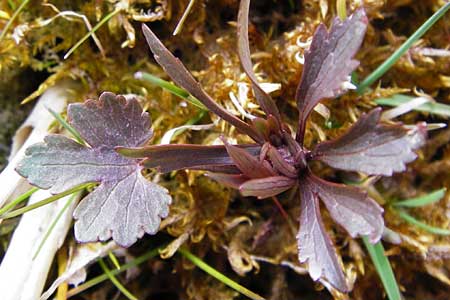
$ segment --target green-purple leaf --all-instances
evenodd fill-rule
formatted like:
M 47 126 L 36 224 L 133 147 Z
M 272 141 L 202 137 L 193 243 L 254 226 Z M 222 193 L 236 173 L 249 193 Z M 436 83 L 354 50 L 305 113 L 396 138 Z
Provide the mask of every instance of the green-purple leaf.
M 322 161 L 335 168 L 346 170 L 363 172 L 367 174 L 391 176 L 393 172 L 400 172 L 406 169 L 405 164 L 415 160 L 417 156 L 413 151 L 424 143 L 426 130 L 420 126 L 416 127 L 412 132 L 399 125 L 388 125 L 379 123 L 381 110 L 378 108 L 364 115 L 343 135 L 334 140 L 321 143 L 313 150 L 313 157 Z
M 66 137 L 59 135 L 51 135 L 46 137 L 43 143 L 36 144 L 27 149 L 25 158 L 16 170 L 32 184 L 56 194 L 83 183 L 96 182 L 101 184 L 81 202 L 75 211 L 75 237 L 82 242 L 110 239 L 111 235 L 117 243 L 123 246 L 129 246 L 145 233 L 153 234 L 159 229 L 160 219 L 168 216 L 168 206 L 172 200 L 165 189 L 148 181 L 142 176 L 139 161 L 121 156 L 113 149 L 117 146 L 136 147 L 145 143 L 152 135 L 149 116 L 142 109 L 136 99 L 127 100 L 123 97 L 108 93 L 103 93 L 98 101 L 89 100 L 82 104 L 70 104 L 68 110 L 69 122 L 88 143 L 89 147 L 81 145 Z
M 297 133 L 297 141 L 302 144 L 304 133 L 306 120 L 313 109 L 321 99 L 339 96 L 343 91 L 342 84 L 347 81 L 350 74 L 360 63 L 353 59 L 363 40 L 368 21 L 366 16 L 364 10 L 361 8 L 343 22 L 338 17 L 334 20 L 329 33 L 323 24 L 319 25 L 313 37 L 312 43 L 309 49 L 305 54 L 305 62 L 301 80 L 296 93 L 296 99 L 299 112 L 299 127 Z
M 300 229 L 297 235 L 299 262 L 308 264 L 308 270 L 310 275 L 313 280 L 317 280 L 322 277 L 329 282 L 335 288 L 343 292 L 348 291 L 348 286 L 331 240 L 328 235 L 324 227 L 321 217 L 318 197 L 311 185 L 301 179 L 299 182 L 299 188 L 301 199 Z

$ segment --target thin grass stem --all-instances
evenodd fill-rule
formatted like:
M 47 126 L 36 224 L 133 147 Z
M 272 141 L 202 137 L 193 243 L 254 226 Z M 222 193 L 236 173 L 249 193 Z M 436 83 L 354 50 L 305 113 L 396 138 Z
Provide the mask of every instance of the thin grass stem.
M 120 292 L 130 300 L 138 300 L 138 298 L 136 297 L 124 287 L 111 271 L 107 266 L 103 259 L 104 258 L 100 258 L 98 262 L 104 272 L 108 277 L 111 282 L 115 285 Z
M 264 298 L 242 286 L 228 277 L 221 273 L 187 250 L 182 248 L 177 251 L 181 254 L 202 270 L 211 276 L 215 278 L 231 288 L 253 300 L 264 300 Z
M 361 94 L 371 85 L 388 71 L 400 58 L 403 54 L 407 52 L 409 48 L 429 30 L 450 8 L 450 1 L 444 5 L 437 11 L 410 36 L 394 53 L 375 70 L 360 83 L 358 87 L 357 92 Z
M 53 202 L 58 200 L 64 197 L 72 194 L 78 191 L 80 191 L 93 185 L 92 183 L 87 183 L 68 190 L 64 192 L 52 196 L 40 201 L 24 207 L 7 213 L 1 216 L 0 215 L 0 219 L 7 219 L 12 218 L 18 216 L 35 209 Z
M 120 270 L 121 268 L 120 264 L 117 258 L 112 251 L 109 251 L 108 254 L 109 259 L 110 259 L 114 266 L 117 270 Z
M 86 143 L 76 129 L 71 126 L 60 114 L 56 112 L 49 108 L 46 109 L 52 114 L 52 115 L 61 125 L 62 126 L 71 133 L 73 137 L 77 140 L 77 142 L 83 145 L 87 144 Z
M 29 0 L 24 0 L 18 8 L 14 13 L 5 26 L 2 31 L 0 35 L 0 42 L 3 40 L 6 35 L 6 34 L 14 21 L 25 7 L 28 4 Z
M 403 210 L 397 210 L 398 215 L 406 221 L 411 224 L 423 230 L 433 234 L 446 236 L 450 235 L 450 230 L 436 227 L 429 225 L 423 222 L 418 220 Z
M 77 195 L 78 194 L 73 194 L 63 207 L 58 213 L 56 217 L 52 222 L 44 236 L 38 247 L 38 248 L 33 256 L 33 260 L 37 257 L 41 250 L 51 233 L 63 214 L 69 207 L 70 205 L 74 200 Z
M 145 72 L 135 72 L 135 78 L 144 80 L 156 85 L 168 91 L 174 95 L 184 99 L 195 106 L 203 110 L 208 110 L 206 106 L 197 99 L 188 93 L 188 92 L 169 82 L 153 75 Z
M 393 203 L 393 206 L 398 207 L 419 207 L 437 202 L 443 198 L 446 192 L 446 188 L 441 188 L 443 189 L 436 190 L 426 195 L 409 199 L 404 200 Z
M 22 202 L 26 200 L 34 193 L 38 190 L 40 189 L 36 187 L 34 187 L 32 188 L 26 192 L 20 195 L 15 199 L 0 209 L 0 216 L 4 214 L 9 211 Z
M 383 285 L 389 300 L 401 300 L 402 298 L 400 291 L 391 266 L 388 259 L 385 254 L 383 245 L 380 241 L 375 244 L 370 243 L 367 237 L 363 237 L 363 241 L 368 251 L 374 265 L 378 273 Z
M 116 9 L 110 13 L 106 16 L 97 24 L 82 38 L 64 55 L 64 59 L 66 59 L 81 45 L 94 33 L 103 25 L 114 16 L 120 12 L 122 10 L 118 9 Z
M 151 250 L 129 262 L 121 266 L 120 270 L 115 269 L 110 271 L 112 275 L 116 275 L 121 273 L 133 267 L 135 267 L 145 262 L 151 258 L 159 254 L 159 251 L 164 247 L 158 247 L 158 248 Z M 102 274 L 68 291 L 67 296 L 69 298 L 74 296 L 100 283 L 108 279 L 107 274 Z

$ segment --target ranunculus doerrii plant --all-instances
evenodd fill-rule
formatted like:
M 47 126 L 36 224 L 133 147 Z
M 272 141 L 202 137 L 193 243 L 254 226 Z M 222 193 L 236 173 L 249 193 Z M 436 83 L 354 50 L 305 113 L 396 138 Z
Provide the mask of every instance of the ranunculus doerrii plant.
M 103 93 L 98 101 L 89 100 L 82 104 L 70 104 L 68 110 L 69 122 L 86 141 L 85 146 L 62 135 L 48 135 L 44 141 L 29 148 L 26 157 L 16 170 L 33 185 L 58 193 L 87 182 L 96 182 L 100 185 L 80 202 L 75 211 L 75 236 L 80 242 L 103 241 L 112 237 L 118 244 L 128 247 L 145 233 L 152 234 L 157 233 L 161 218 L 167 217 L 171 200 L 166 189 L 145 179 L 141 174 L 142 168 L 155 168 L 162 172 L 185 169 L 208 171 L 213 179 L 239 190 L 245 196 L 270 197 L 297 187 L 301 210 L 297 237 L 299 261 L 307 264 L 310 275 L 315 280 L 323 278 L 340 291 L 348 291 L 348 287 L 334 247 L 323 225 L 319 205 L 320 199 L 334 220 L 352 236 L 368 236 L 371 242 L 379 241 L 384 228 L 383 209 L 363 191 L 358 188 L 326 181 L 313 174 L 309 167 L 310 161 L 319 160 L 336 169 L 388 176 L 405 170 L 405 164 L 415 159 L 416 155 L 413 151 L 423 143 L 426 129 L 420 125 L 408 130 L 400 124 L 391 125 L 380 123 L 380 109 L 376 108 L 364 115 L 339 138 L 321 143 L 310 149 L 305 148 L 304 141 L 306 123 L 313 109 L 321 99 L 335 97 L 343 93 L 343 84 L 359 64 L 353 58 L 362 43 L 368 21 L 362 7 L 344 21 L 335 18 L 329 31 L 322 23 L 316 30 L 310 48 L 306 53 L 303 71 L 296 95 L 299 118 L 296 134 L 291 133 L 273 100 L 260 86 L 253 71 L 248 40 L 248 24 L 249 0 L 242 0 L 238 17 L 238 52 L 242 66 L 250 80 L 255 98 L 265 114 L 246 123 L 217 104 L 202 88 L 180 61 L 171 54 L 147 26 L 143 25 L 143 32 L 156 60 L 174 81 L 203 103 L 209 110 L 254 140 L 254 144 L 232 145 L 223 137 L 224 146 L 186 145 L 146 145 L 152 136 L 150 119 L 135 99 L 128 100 L 110 93 Z

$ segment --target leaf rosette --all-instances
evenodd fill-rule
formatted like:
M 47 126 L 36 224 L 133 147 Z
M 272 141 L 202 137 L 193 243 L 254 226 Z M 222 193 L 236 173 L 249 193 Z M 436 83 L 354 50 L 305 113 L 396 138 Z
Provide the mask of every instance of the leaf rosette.
M 302 77 L 297 89 L 296 100 L 299 113 L 298 127 L 294 138 L 282 120 L 275 102 L 260 86 L 252 66 L 248 36 L 248 19 L 250 0 L 241 0 L 238 18 L 238 52 L 243 70 L 249 78 L 256 101 L 266 114 L 266 118 L 258 117 L 248 124 L 223 111 L 202 89 L 182 63 L 169 52 L 149 28 L 143 24 L 143 31 L 155 59 L 175 82 L 197 98 L 214 113 L 237 128 L 241 132 L 254 139 L 255 145 L 231 145 L 223 139 L 228 156 L 227 167 L 221 170 L 196 161 L 195 169 L 210 170 L 209 176 L 225 185 L 238 189 L 243 196 L 254 196 L 262 199 L 274 196 L 295 187 L 299 190 L 301 213 L 299 219 L 300 228 L 297 236 L 299 261 L 308 265 L 309 272 L 314 281 L 322 277 L 338 290 L 346 292 L 349 288 L 332 242 L 325 229 L 320 212 L 320 199 L 328 210 L 331 217 L 353 237 L 366 236 L 374 243 L 380 239 L 384 228 L 383 209 L 361 189 L 324 180 L 314 175 L 308 166 L 310 161 L 319 160 L 334 168 L 374 175 L 390 176 L 394 172 L 404 171 L 407 164 L 416 158 L 414 151 L 424 143 L 425 130 L 422 125 L 410 131 L 400 124 L 389 125 L 380 123 L 380 108 L 363 115 L 342 137 L 319 144 L 311 151 L 303 146 L 307 121 L 314 107 L 323 99 L 336 97 L 344 93 L 350 75 L 360 63 L 353 58 L 362 44 L 368 21 L 362 7 L 344 21 L 336 17 L 328 31 L 323 24 L 319 25 L 314 35 L 310 48 L 306 52 Z M 147 157 L 148 162 L 152 161 L 151 155 L 157 150 L 154 145 L 143 149 L 120 149 L 121 153 L 128 156 Z
M 347 20 L 334 19 L 329 32 L 323 24 L 318 26 L 309 49 L 306 53 L 302 76 L 295 95 L 299 116 L 296 134 L 291 133 L 272 98 L 260 87 L 252 66 L 248 36 L 249 0 L 241 0 L 238 18 L 238 52 L 243 69 L 250 80 L 255 98 L 267 117 L 257 117 L 247 124 L 216 103 L 204 90 L 182 63 L 170 52 L 147 26 L 143 24 L 143 32 L 155 59 L 177 85 L 181 86 L 212 112 L 254 140 L 254 144 L 232 145 L 223 137 L 224 146 L 186 145 L 143 145 L 151 138 L 150 121 L 135 99 L 128 100 L 110 93 L 103 93 L 99 101 L 88 101 L 84 104 L 71 104 L 68 110 L 69 121 L 87 142 L 87 147 L 65 137 L 56 135 L 48 136 L 43 143 L 32 146 L 27 152 L 27 156 L 17 170 L 36 186 L 58 192 L 86 182 L 99 182 L 99 186 L 80 203 L 75 212 L 75 236 L 83 242 L 112 238 L 122 246 L 129 246 L 145 232 L 152 234 L 158 230 L 160 219 L 167 216 L 170 199 L 165 189 L 146 180 L 141 173 L 142 168 L 155 168 L 161 172 L 187 169 L 209 171 L 208 175 L 219 182 L 239 190 L 243 196 L 254 196 L 262 199 L 275 196 L 292 188 L 297 188 L 301 210 L 297 238 L 299 262 L 307 264 L 311 278 L 326 280 L 339 291 L 347 292 L 349 288 L 336 252 L 322 220 L 319 206 L 322 202 L 333 220 L 347 231 L 351 237 L 367 236 L 373 244 L 380 239 L 384 229 L 383 209 L 362 190 L 356 187 L 330 182 L 315 176 L 309 166 L 311 161 L 318 160 L 334 168 L 374 175 L 390 176 L 395 172 L 405 171 L 407 164 L 416 158 L 414 151 L 425 142 L 425 127 L 420 125 L 408 130 L 401 124 L 385 124 L 380 122 L 380 109 L 375 109 L 365 114 L 339 138 L 318 144 L 311 150 L 305 149 L 304 140 L 307 121 L 314 107 L 323 99 L 336 97 L 345 92 L 346 81 L 359 64 L 354 57 L 363 41 L 368 22 L 363 8 L 357 9 Z

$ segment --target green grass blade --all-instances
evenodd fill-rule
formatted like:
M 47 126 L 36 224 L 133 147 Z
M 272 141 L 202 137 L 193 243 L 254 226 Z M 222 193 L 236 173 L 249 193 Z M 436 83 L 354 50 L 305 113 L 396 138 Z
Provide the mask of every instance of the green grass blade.
M 52 115 L 61 125 L 62 126 L 72 134 L 72 135 L 80 144 L 85 145 L 85 142 L 81 136 L 76 129 L 71 126 L 60 114 L 56 112 L 49 108 L 46 109 L 52 114 Z
M 42 240 L 38 247 L 38 248 L 33 256 L 33 260 L 37 257 L 48 238 L 56 225 L 65 211 L 67 210 L 77 194 L 73 194 L 60 211 L 49 227 Z
M 256 300 L 264 300 L 264 298 L 253 292 L 244 287 L 223 274 L 207 264 L 202 260 L 187 250 L 180 248 L 178 251 L 195 265 L 208 274 L 235 290 L 251 299 Z
M 143 263 L 159 254 L 159 250 L 164 247 L 158 247 L 160 248 L 153 249 L 127 263 L 121 266 L 120 270 L 115 269 L 110 272 L 112 275 L 116 275 L 129 269 L 137 266 Z M 67 296 L 69 298 L 78 294 L 110 278 L 106 274 L 102 274 L 68 291 Z
M 120 9 L 116 9 L 110 13 L 106 16 L 97 24 L 93 27 L 91 31 L 90 31 L 81 39 L 64 55 L 64 59 L 66 59 L 82 44 L 94 33 L 103 25 L 110 19 L 121 11 Z
M 442 189 L 437 190 L 423 196 L 412 198 L 393 203 L 393 206 L 400 207 L 420 207 L 426 205 L 431 204 L 440 200 L 443 198 L 446 192 L 446 188 L 442 188 Z
M 358 87 L 358 93 L 362 93 L 372 84 L 388 71 L 410 47 L 428 31 L 450 8 L 450 2 L 444 5 L 437 11 L 424 23 L 416 31 L 384 62 L 375 70 L 368 76 L 362 81 Z
M 436 227 L 429 225 L 423 222 L 418 220 L 412 216 L 407 213 L 406 211 L 402 210 L 397 210 L 398 215 L 406 221 L 411 224 L 423 230 L 433 234 L 446 236 L 450 235 L 450 230 Z
M 402 298 L 399 288 L 389 261 L 384 252 L 384 248 L 380 240 L 376 245 L 370 243 L 367 237 L 363 237 L 363 241 L 368 251 L 374 265 L 379 275 L 389 300 L 401 300 Z
M 428 102 L 419 106 L 414 109 L 416 111 L 426 112 L 443 116 L 450 117 L 450 105 L 434 102 Z M 395 107 L 406 103 L 416 97 L 398 94 L 388 98 L 380 98 L 375 100 L 375 104 Z
M 0 209 L 0 216 L 4 214 L 22 202 L 28 199 L 32 194 L 38 190 L 40 189 L 36 187 L 34 187 L 32 188 L 26 192 L 20 195 L 15 199 Z
M 108 256 L 111 261 L 116 269 L 120 270 L 121 268 L 120 264 L 117 258 L 112 251 L 109 251 L 108 254 Z
M 25 7 L 28 4 L 29 0 L 24 0 L 8 21 L 4 28 L 3 28 L 1 33 L 0 36 L 0 42 L 3 40 L 6 35 L 7 32 L 16 18 L 17 18 L 20 13 Z
M 346 0 L 336 0 L 336 5 L 337 13 L 339 17 L 341 20 L 345 20 L 347 17 L 347 13 Z
M 186 91 L 169 82 L 162 79 L 151 74 L 144 72 L 138 72 L 134 75 L 136 79 L 141 79 L 149 82 L 162 88 L 179 97 L 184 99 L 195 106 L 203 110 L 208 110 L 200 101 L 191 95 Z
M 32 204 L 16 210 L 12 211 L 0 216 L 0 219 L 5 219 L 12 218 L 18 216 L 35 209 L 50 203 L 58 200 L 64 197 L 72 194 L 76 192 L 80 191 L 93 185 L 92 183 L 87 183 L 68 190 L 64 192 L 55 195 L 47 198 L 38 202 Z
M 138 298 L 134 296 L 131 292 L 128 291 L 112 273 L 110 269 L 108 268 L 106 264 L 102 258 L 100 258 L 98 262 L 104 272 L 108 277 L 113 284 L 117 287 L 118 290 L 130 300 L 138 300 Z

